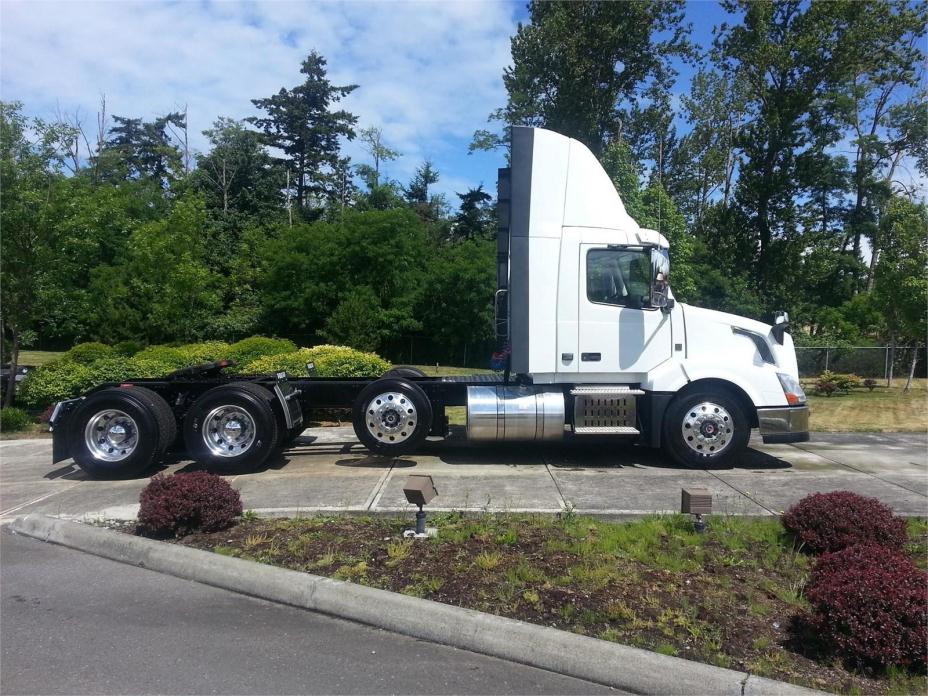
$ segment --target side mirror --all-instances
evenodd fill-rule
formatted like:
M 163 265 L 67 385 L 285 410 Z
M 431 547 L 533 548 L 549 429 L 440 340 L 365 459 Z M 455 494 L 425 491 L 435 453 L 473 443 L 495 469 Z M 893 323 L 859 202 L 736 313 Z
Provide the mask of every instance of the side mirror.
M 650 306 L 661 309 L 665 313 L 672 309 L 674 302 L 669 296 L 669 255 L 666 249 L 655 248 L 651 250 L 651 269 Z

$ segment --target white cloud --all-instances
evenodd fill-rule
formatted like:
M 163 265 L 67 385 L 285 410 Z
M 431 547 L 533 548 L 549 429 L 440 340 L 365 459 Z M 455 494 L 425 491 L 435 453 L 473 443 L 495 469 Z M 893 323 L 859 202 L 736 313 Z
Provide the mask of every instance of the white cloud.
M 404 155 L 389 167 L 389 174 L 405 181 L 424 158 L 429 156 L 450 179 L 438 188 L 449 193 L 465 181 L 492 183 L 496 158 L 465 156 L 466 145 L 474 130 L 483 126 L 488 113 L 506 100 L 500 74 L 509 60 L 509 37 L 514 30 L 515 4 L 499 2 L 92 2 L 24 2 L 5 0 L 0 6 L 0 97 L 24 101 L 28 112 L 48 117 L 59 107 L 69 112 L 79 108 L 91 124 L 102 93 L 106 95 L 109 114 L 151 117 L 187 104 L 192 142 L 197 149 L 206 146 L 200 134 L 219 115 L 241 118 L 256 113 L 250 101 L 298 83 L 300 62 L 312 48 L 328 58 L 330 78 L 337 84 L 356 83 L 361 87 L 345 100 L 345 107 L 360 116 L 360 124 L 382 126 L 385 140 Z M 357 161 L 364 155 L 354 143 L 346 149 Z

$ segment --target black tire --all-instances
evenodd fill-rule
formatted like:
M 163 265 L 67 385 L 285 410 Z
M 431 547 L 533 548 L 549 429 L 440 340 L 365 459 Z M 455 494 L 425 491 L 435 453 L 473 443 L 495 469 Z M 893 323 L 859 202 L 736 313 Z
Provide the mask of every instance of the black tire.
M 129 478 L 139 476 L 163 458 L 164 453 L 175 441 L 177 429 L 174 414 L 163 398 L 147 388 L 132 386 L 105 389 L 92 393 L 82 402 L 69 420 L 68 437 L 73 458 L 80 468 L 94 478 Z M 123 445 L 128 445 L 126 450 L 106 439 L 103 432 L 108 422 L 123 428 Z
M 386 456 L 400 456 L 414 451 L 426 438 L 431 428 L 432 416 L 431 404 L 422 388 L 407 379 L 395 378 L 382 378 L 369 384 L 358 396 L 353 407 L 353 426 L 358 439 L 373 453 Z
M 415 367 L 402 365 L 400 366 L 394 366 L 382 375 L 382 378 L 397 378 L 414 379 L 425 378 L 427 375 L 419 369 Z
M 191 407 L 184 421 L 183 434 L 188 453 L 191 458 L 209 468 L 242 471 L 255 469 L 262 464 L 276 447 L 278 440 L 278 424 L 272 405 L 275 397 L 267 388 L 248 382 L 235 382 L 227 385 L 216 387 L 204 393 Z M 204 423 L 211 418 L 217 422 L 217 428 L 212 429 L 204 427 Z M 226 423 L 229 429 L 219 432 L 219 422 Z M 238 433 L 239 439 L 226 438 L 230 433 Z
M 726 390 L 693 392 L 676 398 L 667 409 L 663 426 L 662 447 L 665 453 L 678 463 L 693 468 L 712 468 L 730 466 L 746 449 L 750 436 L 750 423 L 738 400 Z

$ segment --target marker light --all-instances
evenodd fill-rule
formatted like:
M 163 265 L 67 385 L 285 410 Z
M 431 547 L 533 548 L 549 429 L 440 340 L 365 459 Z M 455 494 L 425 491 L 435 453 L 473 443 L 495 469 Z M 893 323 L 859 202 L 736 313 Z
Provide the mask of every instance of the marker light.
M 806 396 L 802 387 L 797 379 L 788 374 L 778 372 L 777 375 L 782 387 L 788 403 L 793 406 L 806 404 Z

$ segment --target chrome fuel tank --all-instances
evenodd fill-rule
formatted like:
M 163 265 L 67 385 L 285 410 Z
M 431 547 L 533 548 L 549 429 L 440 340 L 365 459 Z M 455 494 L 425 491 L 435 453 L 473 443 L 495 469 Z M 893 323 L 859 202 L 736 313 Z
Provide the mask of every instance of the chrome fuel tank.
M 563 436 L 565 420 L 565 402 L 563 391 L 542 391 L 532 387 L 492 386 L 470 386 L 467 391 L 467 436 L 469 440 L 484 441 L 513 441 L 560 440 Z

